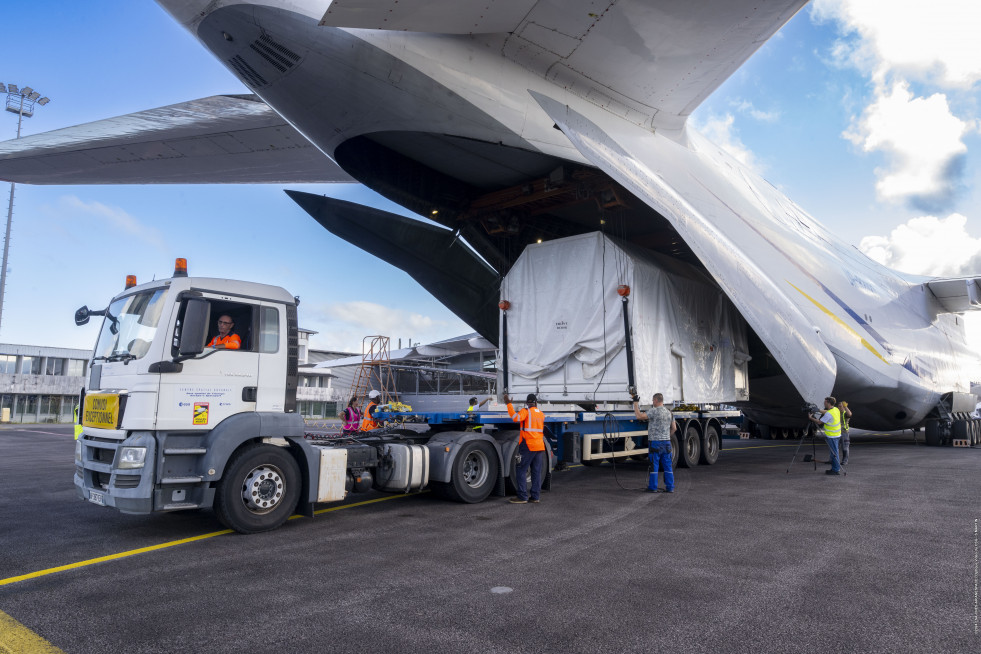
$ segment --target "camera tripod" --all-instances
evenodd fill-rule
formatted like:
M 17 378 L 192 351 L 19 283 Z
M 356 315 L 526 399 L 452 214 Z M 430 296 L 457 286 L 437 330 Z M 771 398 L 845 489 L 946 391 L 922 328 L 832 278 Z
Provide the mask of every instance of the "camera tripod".
M 815 472 L 817 469 L 816 448 L 817 430 L 809 424 L 803 429 L 801 438 L 795 451 L 795 453 L 786 472 L 789 474 L 791 468 L 795 461 L 800 449 L 803 444 L 804 440 L 810 436 L 812 445 L 812 454 L 810 455 L 805 455 L 804 462 L 808 462 L 808 456 L 813 463 Z M 842 476 L 848 476 L 843 466 L 839 466 Z

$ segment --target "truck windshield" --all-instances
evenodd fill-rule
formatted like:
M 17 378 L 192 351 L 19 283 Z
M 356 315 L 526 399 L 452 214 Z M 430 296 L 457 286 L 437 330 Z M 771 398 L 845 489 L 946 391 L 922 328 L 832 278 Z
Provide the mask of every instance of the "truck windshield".
M 94 359 L 107 361 L 137 359 L 145 355 L 149 351 L 164 304 L 167 288 L 162 288 L 138 293 L 121 298 L 113 302 L 108 309 L 95 350 Z

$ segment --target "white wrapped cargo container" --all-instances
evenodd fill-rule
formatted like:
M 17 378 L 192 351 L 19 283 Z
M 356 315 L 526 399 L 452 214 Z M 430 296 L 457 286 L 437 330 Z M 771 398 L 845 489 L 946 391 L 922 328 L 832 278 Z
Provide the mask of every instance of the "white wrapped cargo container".
M 631 327 L 635 384 L 644 404 L 657 392 L 664 393 L 665 403 L 729 403 L 748 399 L 746 364 L 748 357 L 746 324 L 730 301 L 708 277 L 688 264 L 633 246 L 619 243 L 598 232 L 527 246 L 502 284 L 502 299 L 511 303 L 507 316 L 508 379 L 499 385 L 519 400 L 529 393 L 538 393 L 544 401 L 582 403 L 628 401 L 628 375 L 622 298 L 617 294 L 620 284 L 630 287 L 628 315 Z

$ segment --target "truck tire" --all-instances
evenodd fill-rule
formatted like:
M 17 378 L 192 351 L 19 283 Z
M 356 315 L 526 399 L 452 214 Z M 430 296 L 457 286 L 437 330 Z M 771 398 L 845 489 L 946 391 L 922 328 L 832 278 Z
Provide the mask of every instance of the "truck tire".
M 705 428 L 701 446 L 700 464 L 713 465 L 718 460 L 720 449 L 720 437 L 717 427 L 710 425 Z
M 476 440 L 465 443 L 453 462 L 450 481 L 444 488 L 446 496 L 455 501 L 466 503 L 476 503 L 485 500 L 493 490 L 499 473 L 498 456 L 491 444 L 485 441 Z
M 685 468 L 693 467 L 697 465 L 701 454 L 701 439 L 697 427 L 693 424 L 689 424 L 685 429 L 680 446 L 679 466 Z
M 227 527 L 243 534 L 257 533 L 278 528 L 293 514 L 300 496 L 301 476 L 298 464 L 287 449 L 269 444 L 256 444 L 239 451 L 232 456 L 216 489 L 214 509 L 219 521 Z
M 678 465 L 680 448 L 678 438 L 675 432 L 670 435 L 672 458 L 672 470 L 677 469 Z

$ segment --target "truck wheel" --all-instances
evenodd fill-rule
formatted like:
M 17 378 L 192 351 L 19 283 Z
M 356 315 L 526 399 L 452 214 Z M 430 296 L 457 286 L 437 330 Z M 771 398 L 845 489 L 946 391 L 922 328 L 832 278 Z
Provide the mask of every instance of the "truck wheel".
M 680 448 L 678 439 L 676 434 L 672 433 L 670 436 L 672 457 L 672 470 L 677 469 L 678 465 Z
M 706 427 L 701 449 L 700 463 L 710 465 L 715 464 L 719 456 L 720 446 L 720 437 L 717 428 L 713 426 Z
M 465 444 L 452 464 L 451 479 L 445 489 L 448 496 L 455 501 L 467 503 L 476 503 L 485 500 L 493 490 L 499 473 L 498 456 L 489 442 L 477 440 Z
M 699 461 L 701 450 L 701 442 L 698 430 L 693 424 L 686 428 L 682 438 L 680 449 L 679 466 L 685 468 L 694 467 Z
M 218 519 L 227 527 L 244 534 L 256 533 L 279 528 L 293 513 L 299 500 L 301 480 L 300 469 L 292 455 L 284 448 L 267 444 L 257 444 L 239 451 L 231 458 L 217 487 L 214 506 Z

